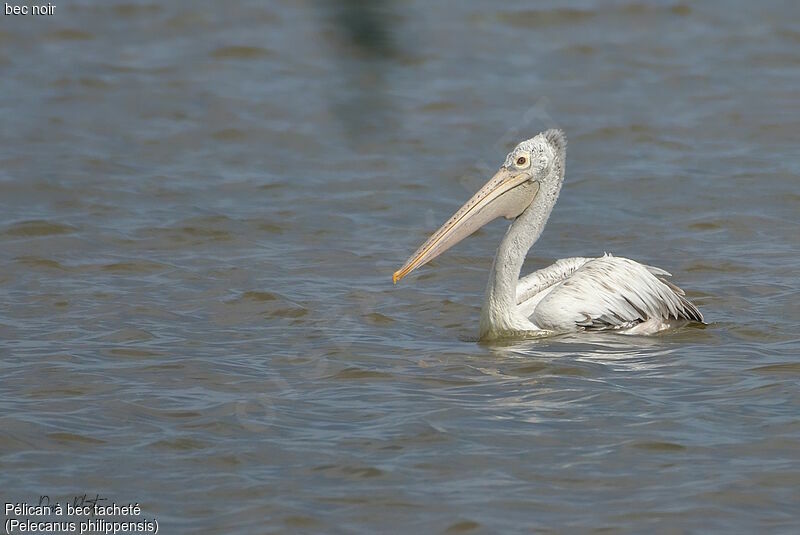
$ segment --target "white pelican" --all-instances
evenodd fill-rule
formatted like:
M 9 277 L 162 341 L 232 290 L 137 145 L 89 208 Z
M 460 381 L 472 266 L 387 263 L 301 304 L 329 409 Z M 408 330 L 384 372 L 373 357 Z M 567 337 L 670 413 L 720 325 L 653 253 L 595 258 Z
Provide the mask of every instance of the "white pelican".
M 563 131 L 551 129 L 519 144 L 508 155 L 497 173 L 415 252 L 393 276 L 394 283 L 439 255 L 490 221 L 500 216 L 513 220 L 495 255 L 481 313 L 480 336 L 482 340 L 513 336 L 543 336 L 567 332 L 609 330 L 629 334 L 651 334 L 690 322 L 703 322 L 703 315 L 685 296 L 683 290 L 663 278 L 671 275 L 664 270 L 606 254 L 599 258 L 578 257 L 562 259 L 521 279 L 519 275 L 527 252 L 538 239 L 558 198 L 565 174 L 566 139 Z

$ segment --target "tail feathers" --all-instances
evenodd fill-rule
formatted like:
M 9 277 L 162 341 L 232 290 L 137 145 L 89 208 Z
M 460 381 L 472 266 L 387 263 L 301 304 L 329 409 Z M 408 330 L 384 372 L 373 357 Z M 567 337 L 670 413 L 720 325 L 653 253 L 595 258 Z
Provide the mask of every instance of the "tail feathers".
M 696 322 L 705 324 L 703 316 L 699 309 L 696 306 L 683 296 L 680 296 L 680 301 L 684 308 L 683 312 L 684 314 L 684 319 L 688 319 Z
M 699 309 L 685 297 L 685 291 L 676 285 L 669 281 L 659 277 L 659 280 L 669 287 L 675 294 L 678 298 L 681 305 L 682 309 L 676 319 L 685 319 L 705 324 L 703 316 Z

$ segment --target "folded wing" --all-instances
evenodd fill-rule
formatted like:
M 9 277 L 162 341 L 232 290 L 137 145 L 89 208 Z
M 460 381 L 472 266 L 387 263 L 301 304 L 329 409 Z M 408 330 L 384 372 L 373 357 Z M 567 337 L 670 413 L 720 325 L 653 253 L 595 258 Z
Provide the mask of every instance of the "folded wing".
M 558 330 L 574 330 L 576 326 L 588 330 L 627 329 L 649 320 L 682 320 L 703 322 L 702 314 L 685 296 L 683 290 L 666 280 L 670 274 L 664 270 L 638 263 L 629 259 L 605 255 L 595 259 L 565 259 L 572 262 L 558 270 L 562 275 L 562 280 L 549 288 L 529 297 L 528 302 L 522 305 L 532 313 L 532 319 L 540 328 Z M 563 276 L 566 271 L 564 267 L 574 268 L 568 276 Z M 530 303 L 538 298 L 538 302 L 531 308 Z M 522 292 L 531 290 L 526 285 Z

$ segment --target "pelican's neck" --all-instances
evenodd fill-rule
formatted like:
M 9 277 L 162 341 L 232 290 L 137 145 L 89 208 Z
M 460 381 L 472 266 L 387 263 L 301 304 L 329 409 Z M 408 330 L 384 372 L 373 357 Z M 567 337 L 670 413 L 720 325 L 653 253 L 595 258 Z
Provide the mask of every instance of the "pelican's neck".
M 563 179 L 563 174 L 555 180 L 545 180 L 530 206 L 512 222 L 498 248 L 491 270 L 481 315 L 480 335 L 481 339 L 496 337 L 504 333 L 537 330 L 537 327 L 518 311 L 516 290 L 522 266 L 528 251 L 539 238 L 545 226 L 558 197 Z

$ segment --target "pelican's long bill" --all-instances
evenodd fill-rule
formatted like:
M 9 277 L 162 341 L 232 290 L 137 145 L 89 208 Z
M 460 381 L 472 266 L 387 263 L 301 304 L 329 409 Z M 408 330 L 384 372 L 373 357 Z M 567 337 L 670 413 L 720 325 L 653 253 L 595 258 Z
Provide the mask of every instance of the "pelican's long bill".
M 512 170 L 502 166 L 499 171 L 443 225 L 412 255 L 400 269 L 393 274 L 393 280 L 395 284 L 413 270 L 425 264 L 473 233 L 487 223 L 501 216 L 512 219 L 518 216 L 529 206 L 539 190 L 539 183 L 531 180 L 531 173 L 527 170 Z

